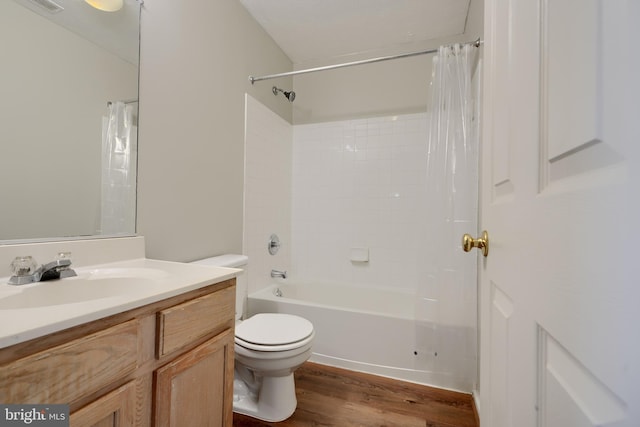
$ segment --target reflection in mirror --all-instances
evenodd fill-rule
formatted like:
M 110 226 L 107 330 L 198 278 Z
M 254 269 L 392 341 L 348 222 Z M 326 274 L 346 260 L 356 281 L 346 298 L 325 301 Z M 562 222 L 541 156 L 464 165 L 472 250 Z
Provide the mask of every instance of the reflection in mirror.
M 0 37 L 2 41 L 2 63 L 0 83 L 0 148 L 3 161 L 0 167 L 0 243 L 15 243 L 21 239 L 31 241 L 102 236 L 122 236 L 135 234 L 135 201 L 136 187 L 139 18 L 140 6 L 137 0 L 124 0 L 123 8 L 115 12 L 100 11 L 81 0 L 2 0 L 0 4 Z

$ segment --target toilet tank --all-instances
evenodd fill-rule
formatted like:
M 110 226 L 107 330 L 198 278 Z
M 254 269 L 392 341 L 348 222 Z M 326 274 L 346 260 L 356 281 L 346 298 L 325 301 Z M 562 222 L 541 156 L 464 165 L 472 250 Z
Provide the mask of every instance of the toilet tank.
M 245 269 L 248 262 L 248 258 L 246 255 L 234 254 L 225 254 L 194 261 L 191 263 L 195 264 L 219 267 L 237 268 L 244 269 L 236 278 L 236 307 L 235 305 L 236 320 L 241 320 L 244 314 L 248 290 L 248 280 L 247 273 Z

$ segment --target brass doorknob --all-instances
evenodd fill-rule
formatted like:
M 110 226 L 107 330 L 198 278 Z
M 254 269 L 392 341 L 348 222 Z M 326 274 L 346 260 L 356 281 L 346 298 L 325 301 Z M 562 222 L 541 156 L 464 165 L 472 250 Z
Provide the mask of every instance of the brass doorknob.
M 462 240 L 462 247 L 465 252 L 471 251 L 471 249 L 476 248 L 481 249 L 484 257 L 487 257 L 489 252 L 489 237 L 487 231 L 483 231 L 480 238 L 474 239 L 470 234 L 464 234 Z

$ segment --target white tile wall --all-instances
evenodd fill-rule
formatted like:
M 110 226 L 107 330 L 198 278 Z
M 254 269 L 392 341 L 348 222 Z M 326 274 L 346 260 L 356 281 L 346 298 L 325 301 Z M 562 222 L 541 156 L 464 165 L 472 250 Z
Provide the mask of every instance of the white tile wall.
M 243 251 L 249 258 L 247 273 L 250 293 L 270 284 L 270 269 L 290 270 L 290 257 L 292 244 L 291 233 L 291 181 L 292 149 L 292 126 L 255 99 L 246 94 L 245 148 L 244 221 Z M 279 236 L 282 245 L 280 250 L 274 257 L 267 252 L 267 242 L 272 232 Z
M 317 280 L 380 287 L 388 287 L 414 291 L 422 272 L 419 266 L 424 263 L 426 238 L 422 233 L 425 215 L 428 205 L 426 198 L 426 155 L 427 117 L 426 113 L 294 126 L 293 145 L 293 195 L 292 233 L 293 239 L 292 265 L 295 276 Z M 369 247 L 370 260 L 367 264 L 350 262 L 349 252 L 352 247 Z

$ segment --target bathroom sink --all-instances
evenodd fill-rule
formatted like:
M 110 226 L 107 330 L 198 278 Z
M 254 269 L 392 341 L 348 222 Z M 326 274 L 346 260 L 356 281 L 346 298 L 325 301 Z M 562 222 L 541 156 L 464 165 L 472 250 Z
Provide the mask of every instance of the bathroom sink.
M 87 264 L 83 267 L 79 262 L 72 268 L 78 276 L 21 285 L 8 285 L 9 277 L 0 277 L 0 349 L 56 332 L 147 305 L 234 278 L 241 270 L 149 259 L 141 257 L 105 263 Z
M 97 300 L 130 298 L 156 289 L 159 285 L 159 281 L 169 275 L 165 271 L 151 268 L 106 268 L 98 269 L 77 270 L 78 276 L 64 279 L 41 282 L 29 285 L 11 287 L 0 295 L 0 310 L 8 310 L 56 306 Z

